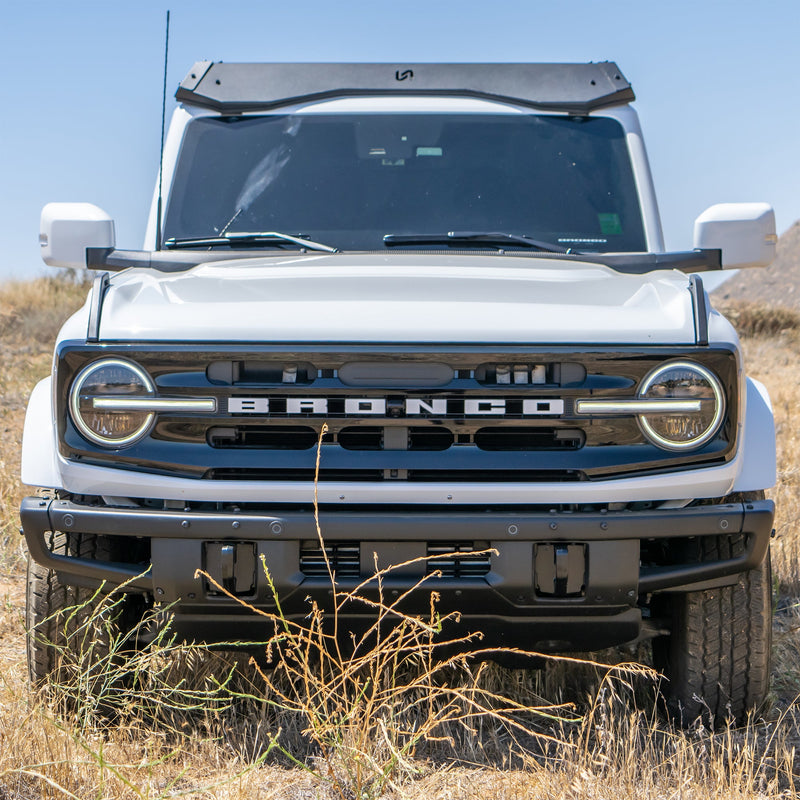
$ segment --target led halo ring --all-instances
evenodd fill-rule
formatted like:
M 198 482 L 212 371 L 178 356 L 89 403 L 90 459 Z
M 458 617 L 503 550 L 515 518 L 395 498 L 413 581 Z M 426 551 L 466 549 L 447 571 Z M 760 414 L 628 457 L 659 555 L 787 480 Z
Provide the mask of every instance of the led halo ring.
M 129 445 L 143 437 L 149 430 L 155 418 L 155 413 L 150 411 L 142 425 L 135 431 L 127 436 L 117 439 L 104 438 L 91 429 L 84 421 L 80 412 L 80 397 L 81 389 L 86 379 L 94 372 L 101 368 L 112 367 L 127 369 L 135 375 L 144 385 L 148 394 L 155 395 L 155 386 L 149 375 L 140 367 L 136 364 L 122 359 L 105 359 L 91 363 L 78 374 L 70 389 L 69 404 L 70 416 L 81 434 L 90 441 L 105 447 L 119 448 Z
M 674 369 L 683 369 L 697 373 L 708 382 L 714 394 L 715 408 L 714 416 L 706 431 L 696 438 L 685 442 L 676 442 L 665 438 L 655 431 L 645 415 L 639 415 L 638 420 L 643 431 L 652 442 L 663 449 L 678 451 L 698 448 L 710 440 L 718 431 L 721 426 L 726 408 L 725 395 L 719 380 L 712 372 L 698 364 L 687 361 L 673 361 L 659 366 L 646 376 L 639 391 L 638 396 L 643 399 L 648 390 L 664 372 Z

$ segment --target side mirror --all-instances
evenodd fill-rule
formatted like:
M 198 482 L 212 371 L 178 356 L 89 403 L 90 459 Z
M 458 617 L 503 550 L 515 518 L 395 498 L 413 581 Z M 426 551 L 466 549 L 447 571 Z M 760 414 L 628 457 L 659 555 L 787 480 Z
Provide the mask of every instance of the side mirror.
M 694 248 L 699 249 L 721 249 L 723 270 L 767 266 L 775 257 L 777 239 L 774 212 L 768 203 L 726 203 L 713 205 L 696 218 L 694 229 Z
M 87 268 L 86 248 L 115 248 L 115 229 L 113 219 L 104 211 L 93 204 L 85 203 L 50 203 L 44 206 L 41 215 L 39 240 L 42 258 L 47 265 L 77 269 Z

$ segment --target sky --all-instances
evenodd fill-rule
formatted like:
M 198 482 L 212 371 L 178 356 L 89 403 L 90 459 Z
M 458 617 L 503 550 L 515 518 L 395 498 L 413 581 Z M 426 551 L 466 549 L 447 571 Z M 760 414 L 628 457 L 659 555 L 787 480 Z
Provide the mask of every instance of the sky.
M 800 2 L 796 0 L 673 0 L 664 3 L 653 0 L 371 0 L 281 0 L 227 0 L 137 0 L 0 0 L 0 49 L 4 57 L 4 75 L 0 83 L 0 218 L 3 222 L 0 278 L 23 278 L 48 272 L 39 257 L 38 235 L 41 206 L 50 201 L 94 202 L 115 218 L 118 248 L 140 249 L 158 168 L 164 59 L 165 13 L 171 9 L 167 110 L 172 112 L 176 87 L 196 60 L 234 61 L 525 62 L 615 61 L 633 85 L 656 186 L 668 249 L 690 249 L 694 217 L 716 202 L 767 201 L 775 207 L 779 234 L 800 218 Z

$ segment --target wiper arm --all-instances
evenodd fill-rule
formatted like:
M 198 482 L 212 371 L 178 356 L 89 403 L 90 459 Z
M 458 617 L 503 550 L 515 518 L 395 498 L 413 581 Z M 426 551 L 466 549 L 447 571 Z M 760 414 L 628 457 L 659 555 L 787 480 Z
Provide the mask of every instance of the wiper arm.
M 163 243 L 164 249 L 183 249 L 195 247 L 203 247 L 247 245 L 291 243 L 306 249 L 331 253 L 340 252 L 337 248 L 300 237 L 278 232 L 272 231 L 268 232 L 247 232 L 225 233 L 216 237 L 170 238 Z
M 540 241 L 526 236 L 500 232 L 451 231 L 446 233 L 436 234 L 388 234 L 383 237 L 384 244 L 388 246 L 408 244 L 444 244 L 472 242 L 497 245 L 512 244 L 547 252 L 566 254 L 569 250 L 558 245 Z

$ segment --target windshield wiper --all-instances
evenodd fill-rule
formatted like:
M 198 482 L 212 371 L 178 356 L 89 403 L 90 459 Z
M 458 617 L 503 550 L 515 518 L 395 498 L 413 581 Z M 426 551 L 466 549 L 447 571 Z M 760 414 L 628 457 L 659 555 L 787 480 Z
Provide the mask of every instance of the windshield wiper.
M 210 237 L 198 237 L 177 239 L 173 238 L 167 239 L 163 244 L 164 249 L 183 249 L 195 247 L 202 247 L 250 245 L 291 243 L 306 249 L 331 253 L 340 252 L 337 248 L 300 237 L 278 232 L 271 231 L 267 232 L 247 232 L 225 233 L 221 235 Z
M 504 244 L 511 244 L 534 249 L 545 252 L 565 254 L 570 252 L 567 248 L 521 235 L 499 232 L 451 231 L 446 233 L 434 234 L 388 234 L 383 237 L 384 244 L 388 246 L 408 244 L 452 244 L 473 242 L 500 246 Z

